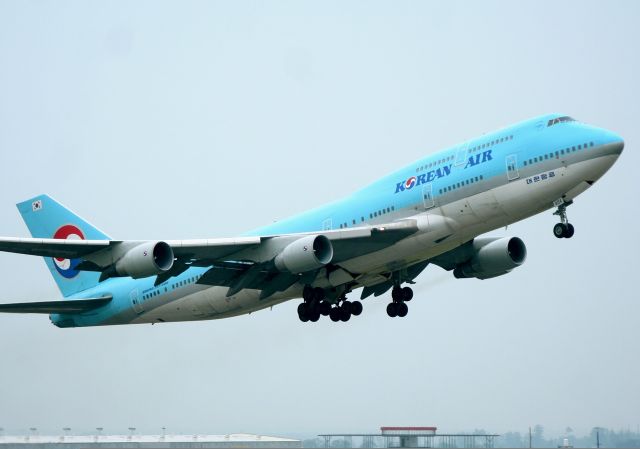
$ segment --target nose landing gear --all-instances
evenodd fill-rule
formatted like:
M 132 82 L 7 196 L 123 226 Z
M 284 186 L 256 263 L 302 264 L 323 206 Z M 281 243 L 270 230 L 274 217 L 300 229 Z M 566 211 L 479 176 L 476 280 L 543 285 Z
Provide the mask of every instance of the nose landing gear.
M 571 238 L 574 234 L 574 226 L 570 223 L 568 221 L 566 209 L 573 201 L 565 202 L 564 200 L 560 200 L 559 204 L 557 206 L 557 210 L 552 214 L 560 216 L 561 222 L 554 225 L 553 229 L 553 233 L 555 237 L 560 238 Z

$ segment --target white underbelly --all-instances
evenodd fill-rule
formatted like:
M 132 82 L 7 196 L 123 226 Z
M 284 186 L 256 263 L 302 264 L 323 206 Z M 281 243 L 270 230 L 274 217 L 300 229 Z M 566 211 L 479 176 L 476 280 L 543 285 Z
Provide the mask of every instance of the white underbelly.
M 224 318 L 245 314 L 273 306 L 289 299 L 301 296 L 302 286 L 294 286 L 286 291 L 274 295 L 265 300 L 260 300 L 260 290 L 245 289 L 230 297 L 225 296 L 229 288 L 214 286 L 171 301 L 150 311 L 143 313 L 135 319 L 132 323 L 148 323 L 202 320 Z

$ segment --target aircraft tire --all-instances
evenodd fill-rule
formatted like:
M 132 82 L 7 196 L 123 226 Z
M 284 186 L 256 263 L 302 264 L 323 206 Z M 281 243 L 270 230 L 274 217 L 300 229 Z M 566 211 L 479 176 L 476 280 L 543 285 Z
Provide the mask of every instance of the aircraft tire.
M 345 322 L 349 321 L 351 314 L 349 310 L 344 308 L 340 308 L 340 321 Z
M 299 319 L 303 322 L 305 322 L 309 321 L 308 310 L 309 310 L 307 304 L 303 302 L 298 305 L 297 311 Z
M 308 319 L 312 322 L 317 322 L 320 318 L 320 313 L 316 311 L 311 313 L 310 312 Z
M 403 296 L 401 288 L 396 286 L 397 287 L 393 287 L 392 292 L 392 298 L 395 302 L 402 301 Z
M 393 317 L 392 318 L 397 316 L 397 310 L 396 303 L 393 302 L 388 304 L 386 310 L 389 317 Z
M 564 236 L 566 238 L 570 238 L 574 235 L 575 229 L 573 225 L 569 223 L 566 226 L 566 232 Z
M 332 307 L 334 308 L 331 308 L 329 316 L 330 318 L 333 322 L 337 322 L 340 321 L 340 309 L 336 307 Z
M 350 310 L 351 314 L 355 316 L 359 316 L 362 312 L 363 308 L 362 303 L 359 301 L 355 301 L 351 302 Z
M 405 287 L 403 288 L 402 289 L 402 300 L 406 302 L 411 301 L 411 300 L 413 297 L 413 290 L 409 287 Z
M 319 306 L 320 314 L 324 316 L 328 316 L 330 314 L 331 308 L 331 304 L 326 301 L 322 301 Z
M 397 310 L 397 316 L 400 317 L 404 317 L 407 315 L 408 311 L 408 306 L 403 302 L 399 303 L 398 303 L 396 308 Z
M 562 223 L 557 223 L 553 228 L 553 232 L 554 236 L 558 238 L 562 238 L 566 236 L 565 235 L 567 231 L 567 227 Z

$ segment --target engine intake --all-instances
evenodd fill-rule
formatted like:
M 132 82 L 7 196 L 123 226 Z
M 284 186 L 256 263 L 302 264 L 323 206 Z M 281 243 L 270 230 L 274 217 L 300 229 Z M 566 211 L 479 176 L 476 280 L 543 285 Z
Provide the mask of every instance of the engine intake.
M 165 242 L 159 241 L 155 242 L 147 242 L 134 247 L 125 253 L 123 257 L 118 260 L 115 265 L 115 271 L 121 276 L 129 276 L 135 279 L 161 274 L 166 272 L 172 268 L 174 260 L 174 254 L 170 245 Z
M 333 257 L 333 248 L 331 242 L 326 236 L 320 235 L 311 235 L 298 239 L 288 245 L 275 257 L 274 262 L 277 269 L 281 271 L 287 271 L 293 273 L 300 273 L 309 271 L 320 268 L 330 263 Z
M 486 279 L 502 275 L 523 264 L 526 258 L 527 253 L 525 244 L 520 238 L 514 237 L 507 237 L 485 243 L 480 239 L 474 240 L 474 245 L 478 247 L 474 256 L 467 262 L 457 266 L 454 270 L 454 276 L 457 278 L 469 278 L 474 277 L 480 279 Z

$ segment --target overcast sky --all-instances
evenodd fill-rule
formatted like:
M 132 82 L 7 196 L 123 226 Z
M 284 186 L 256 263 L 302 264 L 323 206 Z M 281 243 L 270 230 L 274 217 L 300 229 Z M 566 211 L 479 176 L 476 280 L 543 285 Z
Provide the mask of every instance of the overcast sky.
M 23 433 L 33 426 L 48 434 L 68 426 L 81 433 L 102 426 L 106 433 L 123 433 L 131 425 L 143 432 L 244 432 L 289 435 L 376 430 L 382 425 L 434 425 L 449 432 L 479 428 L 498 433 L 540 423 L 553 433 L 570 426 L 579 433 L 596 426 L 634 428 L 640 423 L 639 301 L 637 224 L 640 213 L 637 178 L 640 104 L 640 4 L 636 2 L 412 2 L 16 1 L 0 0 L 0 236 L 29 236 L 14 203 L 47 192 L 116 238 L 166 239 L 232 236 L 335 199 L 431 152 L 541 113 L 562 112 L 621 134 L 627 145 L 616 166 L 567 210 L 577 232 L 572 240 L 554 238 L 551 211 L 490 235 L 518 235 L 530 250 L 525 266 L 494 280 L 460 280 L 434 266 L 420 275 L 408 317 L 390 320 L 384 312 L 389 296 L 365 300 L 363 315 L 346 323 L 300 323 L 294 301 L 251 315 L 219 321 L 58 330 L 45 316 L 0 315 L 0 426 L 8 433 Z M 56 299 L 61 296 L 40 258 L 2 253 L 0 257 L 1 302 Z

